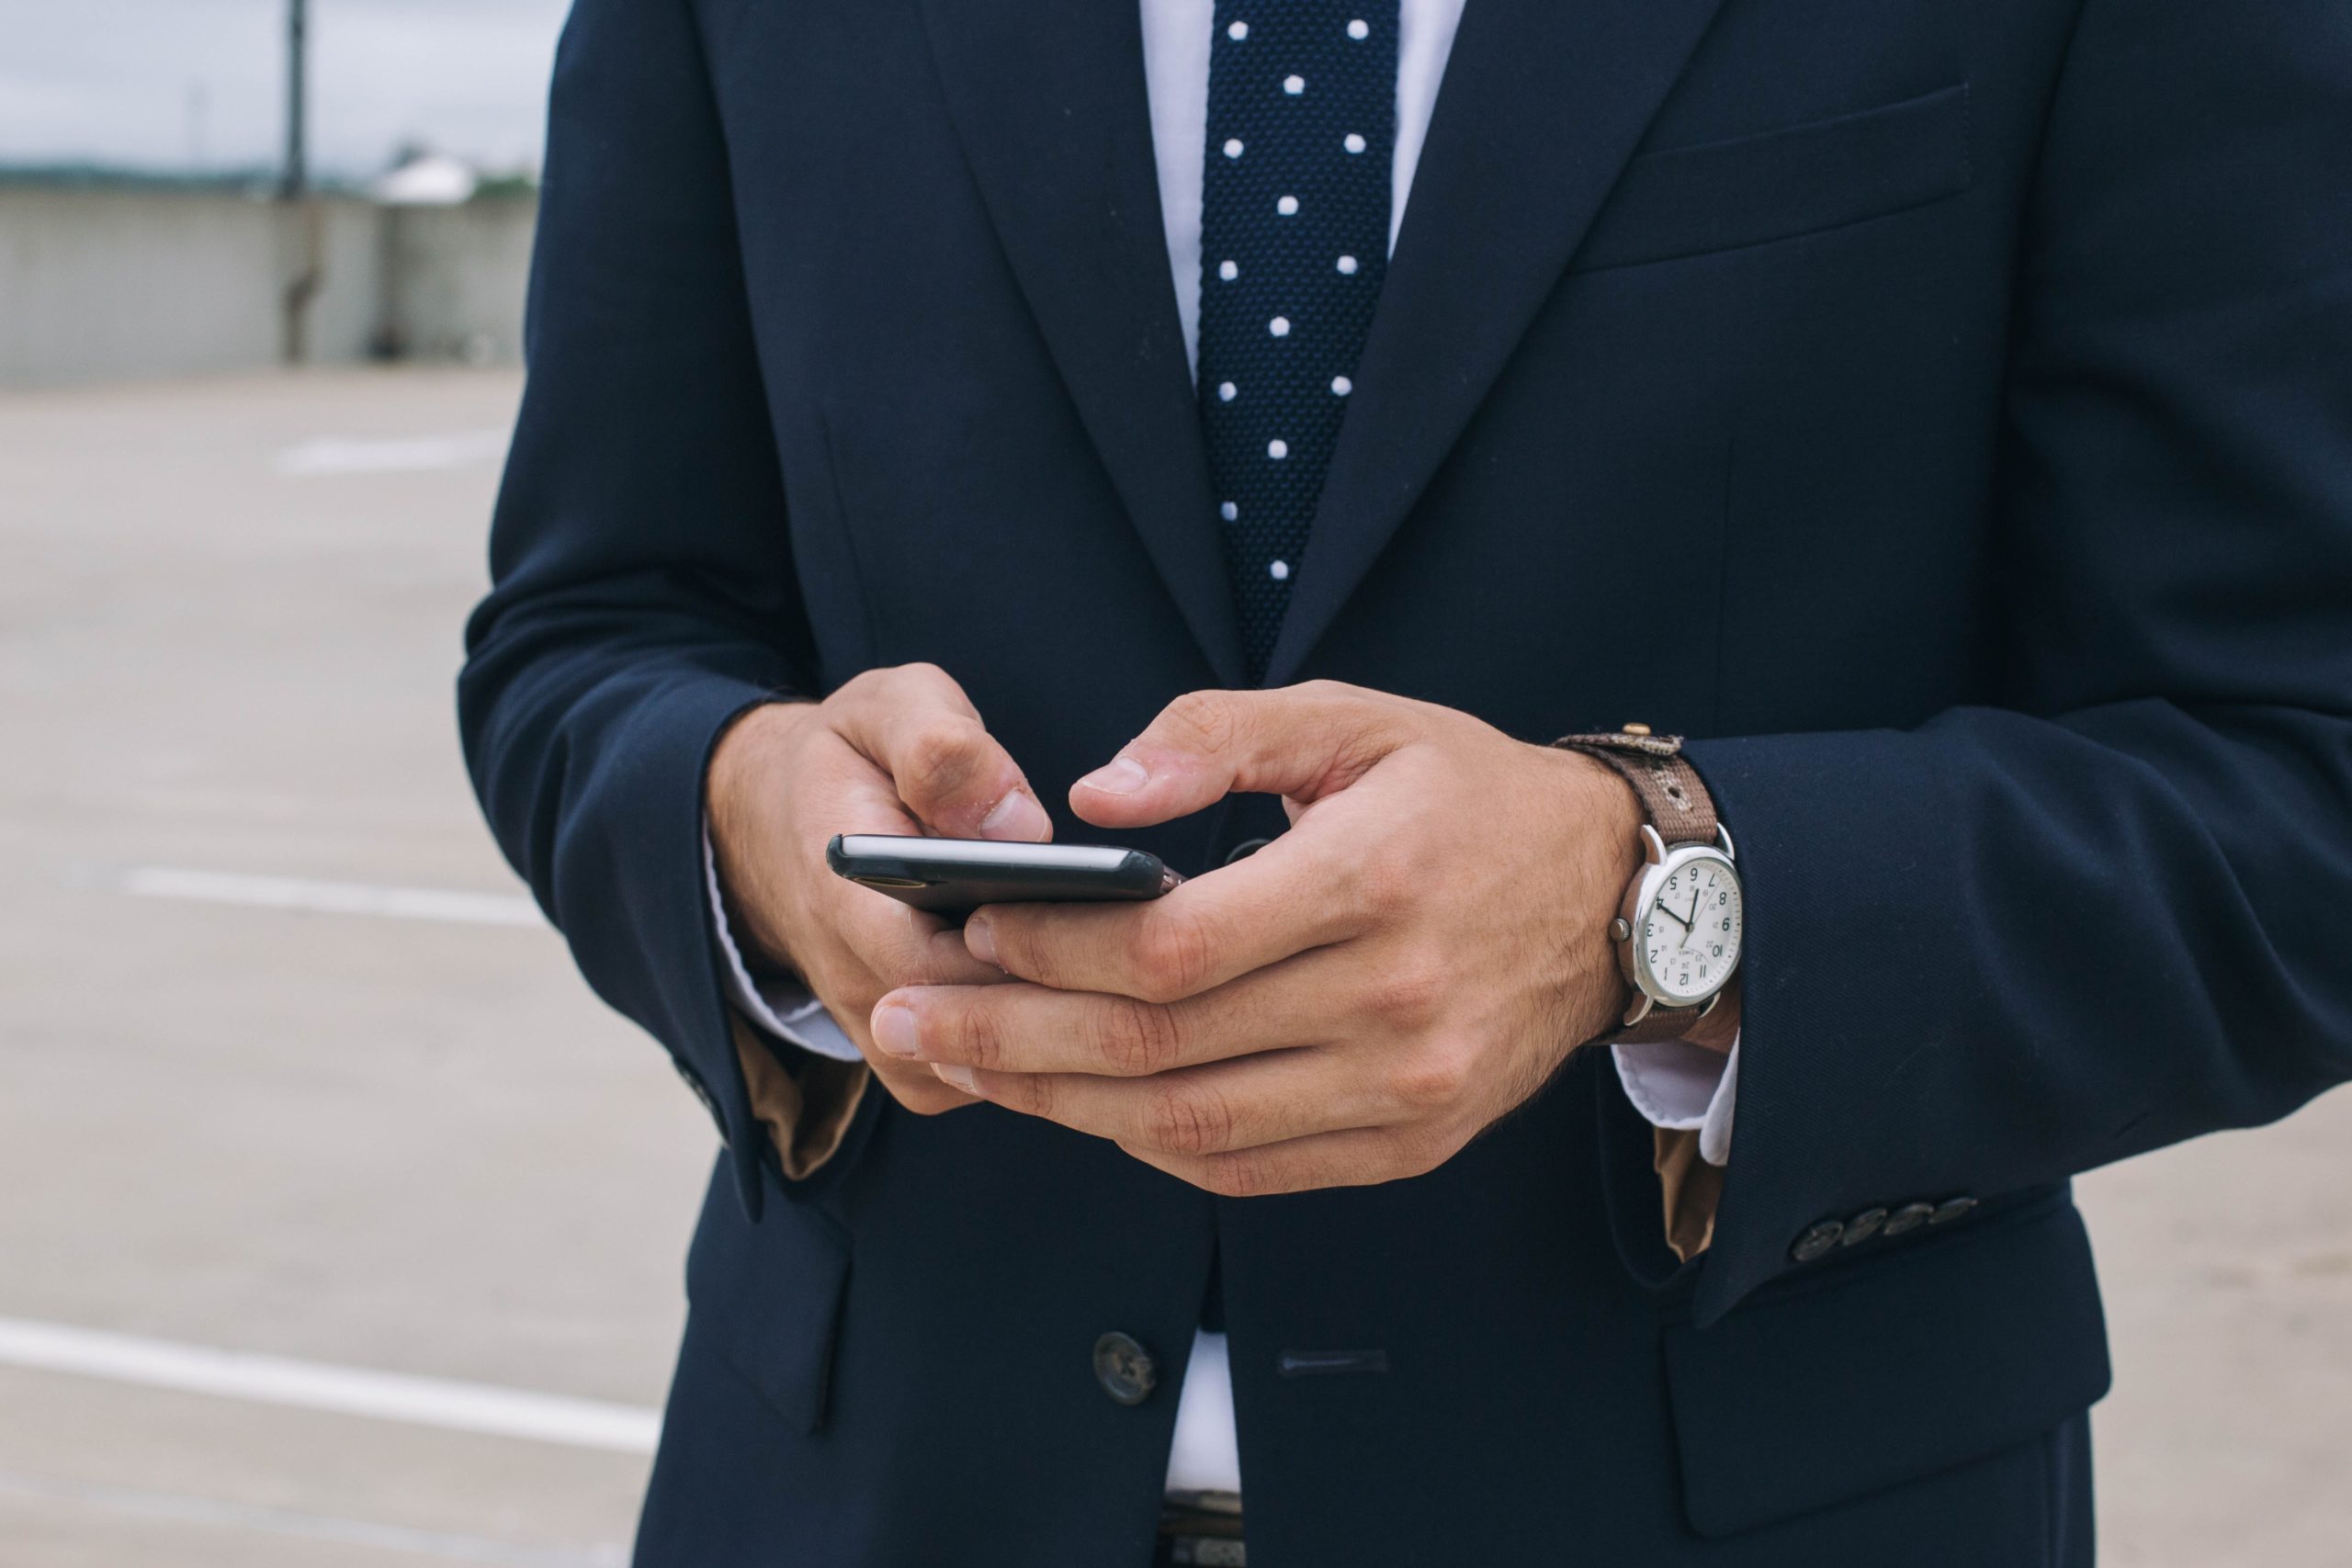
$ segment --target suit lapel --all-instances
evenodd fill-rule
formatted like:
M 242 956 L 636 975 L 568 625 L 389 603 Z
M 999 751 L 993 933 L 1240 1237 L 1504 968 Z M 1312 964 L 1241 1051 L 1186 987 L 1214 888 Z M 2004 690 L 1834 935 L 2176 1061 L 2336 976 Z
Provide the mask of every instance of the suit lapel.
M 1221 682 L 1241 684 L 1245 666 L 1166 250 L 1136 0 L 923 0 L 925 26 L 948 106 L 992 222 L 1081 419 L 1161 577 Z
M 1291 681 L 1433 477 L 1559 277 L 1718 6 L 1721 0 L 1468 0 L 1450 60 L 1345 423 L 1311 533 L 1307 559 L 1271 661 L 1269 685 Z M 1112 10 L 1133 11 L 1119 0 L 1095 0 Z

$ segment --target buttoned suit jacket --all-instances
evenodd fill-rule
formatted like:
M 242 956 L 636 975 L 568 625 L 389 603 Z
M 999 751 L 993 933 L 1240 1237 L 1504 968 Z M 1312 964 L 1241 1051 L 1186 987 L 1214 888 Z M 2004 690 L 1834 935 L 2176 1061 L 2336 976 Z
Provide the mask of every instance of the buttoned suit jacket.
M 1588 1055 L 1435 1173 L 1383 1187 L 1221 1201 L 1072 1132 L 985 1107 L 922 1120 L 869 1094 L 842 1155 L 805 1182 L 780 1177 L 745 1102 L 702 879 L 701 783 L 714 739 L 748 706 L 913 660 L 950 671 L 1078 840 L 1059 794 L 1181 693 L 1244 680 L 1158 206 L 1136 14 L 1114 0 L 580 0 L 560 53 L 530 326 L 531 373 L 459 694 L 470 764 L 490 820 L 600 993 L 654 1033 L 707 1101 L 724 1142 L 687 1268 L 691 1314 L 639 1549 L 646 1563 L 1143 1563 L 1148 1553 L 1179 1382 L 1216 1259 L 1230 1345 L 1253 1563 L 2075 1564 L 2090 1560 L 2084 1411 L 2109 1384 L 2098 1289 L 2069 1176 L 2188 1136 L 2283 1115 L 2352 1066 L 2352 35 L 2323 0 L 1471 0 L 1457 41 L 1269 682 L 1329 677 L 1459 706 L 1530 740 L 1634 718 L 1685 734 L 1737 840 L 1749 906 L 1739 1120 L 1713 1247 L 1685 1267 L 1664 1248 L 1646 1128 Z M 1248 799 L 1134 838 L 1195 874 L 1280 818 Z M 1810 1254 L 1816 1223 L 1967 1195 L 1965 1217 Z M 1104 1396 L 1090 1352 L 1115 1329 L 1156 1358 L 1159 1393 L 1130 1407 Z M 1458 873 L 1537 901 L 1543 871 L 1508 856 Z

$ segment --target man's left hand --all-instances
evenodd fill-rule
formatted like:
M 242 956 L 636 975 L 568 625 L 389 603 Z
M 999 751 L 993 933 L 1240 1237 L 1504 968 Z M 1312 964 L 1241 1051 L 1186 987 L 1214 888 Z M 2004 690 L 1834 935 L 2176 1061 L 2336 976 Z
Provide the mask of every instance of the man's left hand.
M 871 1019 L 879 1048 L 932 1064 L 942 1079 L 987 1100 L 1114 1140 L 1136 1157 L 1220 1195 L 1247 1195 L 1379 1182 L 1429 1172 L 1539 1089 L 1577 1045 L 1611 1031 L 1627 995 L 1606 933 L 1637 862 L 1638 809 L 1627 784 L 1589 757 L 1519 741 L 1458 710 L 1320 682 L 1274 692 L 1200 692 L 1177 700 L 1112 762 L 1072 787 L 1075 813 L 1103 829 L 1135 829 L 1199 811 L 1233 791 L 1281 794 L 1293 828 L 1260 852 L 1143 905 L 1003 905 L 976 912 L 965 930 L 970 952 L 1026 985 L 903 987 L 882 998 Z

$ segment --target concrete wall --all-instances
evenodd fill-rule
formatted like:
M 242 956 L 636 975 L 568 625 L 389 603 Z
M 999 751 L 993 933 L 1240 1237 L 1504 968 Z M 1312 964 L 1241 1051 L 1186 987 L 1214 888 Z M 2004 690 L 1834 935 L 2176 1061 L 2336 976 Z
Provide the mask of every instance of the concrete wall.
M 527 197 L 486 197 L 458 208 L 390 209 L 350 197 L 326 197 L 300 209 L 228 192 L 0 186 L 0 387 L 232 371 L 278 363 L 286 336 L 285 292 L 317 260 L 318 288 L 302 317 L 309 362 L 348 363 L 398 350 L 407 357 L 519 361 L 523 303 L 537 203 Z

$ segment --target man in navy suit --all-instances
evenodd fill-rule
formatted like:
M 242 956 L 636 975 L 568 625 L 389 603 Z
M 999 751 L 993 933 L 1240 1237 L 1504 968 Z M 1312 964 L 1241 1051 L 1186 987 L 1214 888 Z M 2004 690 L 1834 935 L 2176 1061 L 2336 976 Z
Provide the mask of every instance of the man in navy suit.
M 2086 1411 L 2109 1382 L 2099 1303 L 2070 1176 L 2190 1135 L 2278 1118 L 2352 1071 L 2352 26 L 2323 0 L 580 0 L 559 59 L 524 407 L 460 694 L 468 750 L 489 819 L 599 992 L 662 1040 L 725 1140 L 687 1269 L 692 1312 L 638 1549 L 647 1564 L 1317 1564 L 2081 1565 L 2093 1560 Z M 986 908 L 957 928 L 827 874 L 824 841 L 844 830 L 1131 842 L 1192 876 L 1156 904 Z

